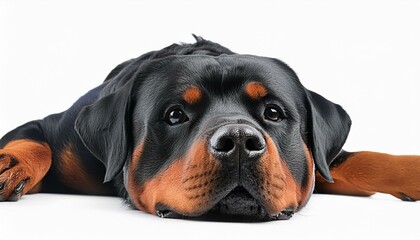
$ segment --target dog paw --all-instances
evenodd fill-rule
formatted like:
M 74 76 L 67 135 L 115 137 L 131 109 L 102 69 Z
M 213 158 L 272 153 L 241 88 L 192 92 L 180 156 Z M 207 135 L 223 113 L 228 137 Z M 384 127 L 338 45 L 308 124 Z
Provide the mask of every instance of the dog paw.
M 420 190 L 418 191 L 410 191 L 404 192 L 392 193 L 393 196 L 398 198 L 404 201 L 412 202 L 420 200 Z
M 24 162 L 19 160 L 11 155 L 5 154 L 0 154 L 0 201 L 17 201 L 26 191 L 27 186 L 31 181 L 31 172 L 29 166 Z

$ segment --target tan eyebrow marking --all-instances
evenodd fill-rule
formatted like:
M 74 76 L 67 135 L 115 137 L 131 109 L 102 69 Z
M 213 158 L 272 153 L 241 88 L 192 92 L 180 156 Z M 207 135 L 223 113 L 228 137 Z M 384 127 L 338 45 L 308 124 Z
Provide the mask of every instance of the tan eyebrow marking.
M 202 93 L 200 89 L 197 87 L 193 86 L 188 88 L 184 91 L 182 96 L 185 101 L 189 104 L 194 104 L 200 101 L 202 97 Z
M 252 99 L 254 100 L 258 100 L 262 98 L 267 95 L 267 89 L 262 83 L 258 82 L 252 81 L 245 86 L 245 91 L 248 96 Z

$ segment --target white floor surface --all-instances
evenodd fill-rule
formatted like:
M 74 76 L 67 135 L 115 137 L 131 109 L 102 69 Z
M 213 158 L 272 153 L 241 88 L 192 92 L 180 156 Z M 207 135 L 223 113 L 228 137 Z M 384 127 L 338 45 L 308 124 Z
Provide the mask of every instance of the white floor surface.
M 260 223 L 231 223 L 209 222 L 185 220 L 161 219 L 152 215 L 130 209 L 122 203 L 121 199 L 110 197 L 80 196 L 48 194 L 25 195 L 18 203 L 5 202 L 0 204 L 0 240 L 19 239 L 45 240 L 84 239 L 185 239 L 215 240 L 220 239 L 251 239 L 255 240 L 264 239 L 332 239 L 336 240 L 351 239 L 420 239 L 419 217 L 420 213 L 420 203 L 403 202 L 388 196 L 378 195 L 367 198 L 314 194 L 306 208 L 289 220 Z

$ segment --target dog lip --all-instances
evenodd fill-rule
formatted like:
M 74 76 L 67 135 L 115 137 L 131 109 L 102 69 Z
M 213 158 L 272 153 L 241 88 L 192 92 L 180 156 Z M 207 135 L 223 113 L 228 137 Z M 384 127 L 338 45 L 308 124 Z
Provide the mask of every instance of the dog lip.
M 293 216 L 294 212 L 292 209 L 286 209 L 276 214 L 268 214 L 263 205 L 242 186 L 237 186 L 227 191 L 222 197 L 206 210 L 191 214 L 180 213 L 168 206 L 159 203 L 156 207 L 156 215 L 162 218 L 168 218 L 194 220 L 215 221 L 242 222 L 254 222 L 278 220 L 285 220 L 289 219 Z
M 156 210 L 156 215 L 162 218 L 166 218 L 172 214 L 172 211 L 168 210 Z
M 158 204 L 156 207 L 156 215 L 161 218 L 185 218 L 185 215 L 180 214 L 175 211 L 172 210 L 166 206 L 161 204 Z
M 287 220 L 294 216 L 295 211 L 293 209 L 287 208 L 289 209 L 286 209 L 277 214 L 271 216 L 272 219 L 275 220 Z

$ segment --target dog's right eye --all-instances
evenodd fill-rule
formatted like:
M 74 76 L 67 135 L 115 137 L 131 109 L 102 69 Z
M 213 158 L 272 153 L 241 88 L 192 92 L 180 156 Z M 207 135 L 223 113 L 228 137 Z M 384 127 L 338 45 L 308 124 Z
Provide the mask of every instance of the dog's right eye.
M 169 110 L 166 116 L 166 122 L 171 126 L 184 123 L 184 122 L 188 121 L 188 117 L 182 109 L 178 108 L 174 108 Z

